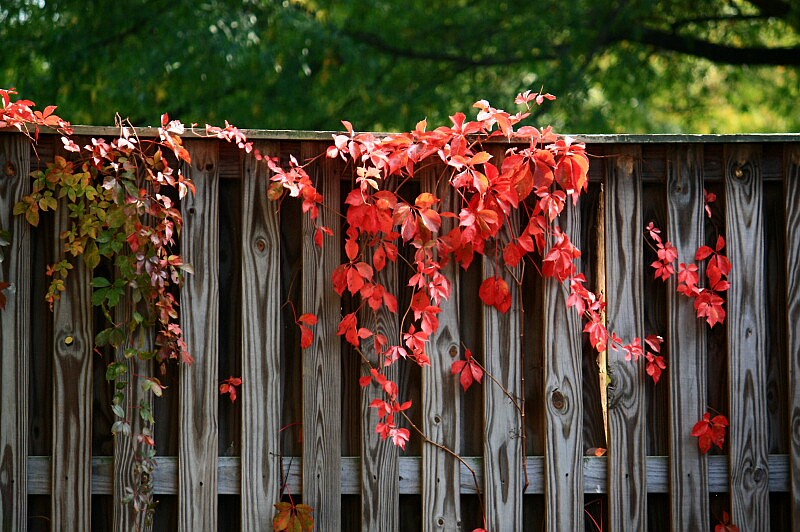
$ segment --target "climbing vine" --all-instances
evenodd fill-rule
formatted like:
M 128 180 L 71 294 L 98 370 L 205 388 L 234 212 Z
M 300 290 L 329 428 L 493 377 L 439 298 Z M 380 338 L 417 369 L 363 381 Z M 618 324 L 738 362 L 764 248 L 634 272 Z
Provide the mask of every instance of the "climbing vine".
M 336 331 L 359 355 L 366 369 L 359 385 L 378 389 L 381 395 L 369 405 L 379 413 L 375 432 L 404 450 L 414 428 L 424 440 L 460 459 L 457 453 L 431 440 L 405 415 L 412 403 L 400 396 L 400 388 L 386 369 L 402 362 L 430 365 L 429 344 L 438 330 L 442 303 L 452 295 L 453 279 L 447 276 L 449 263 L 467 269 L 478 256 L 492 263 L 494 273 L 481 281 L 479 298 L 500 313 L 510 312 L 526 271 L 561 282 L 567 305 L 581 315 L 590 344 L 598 353 L 612 348 L 634 362 L 644 358 L 647 373 L 657 383 L 667 367 L 660 335 L 624 339 L 606 327 L 604 294 L 590 290 L 575 263 L 582 253 L 561 226 L 564 210 L 577 203 L 588 186 L 589 159 L 584 144 L 546 129 L 521 124 L 536 107 L 556 98 L 548 93 L 526 91 L 515 98 L 522 110 L 512 114 L 482 100 L 475 103 L 476 119 L 457 112 L 448 124 L 432 128 L 423 119 L 412 132 L 384 135 L 356 132 L 348 121 L 323 155 L 351 166 L 354 187 L 346 194 L 343 231 L 346 260 L 336 267 L 331 280 L 334 291 L 351 302 Z M 52 279 L 46 298 L 51 307 L 59 300 L 77 259 L 92 273 L 92 303 L 101 310 L 108 324 L 94 338 L 98 348 L 124 349 L 126 359 L 153 360 L 162 375 L 174 363 L 192 364 L 193 359 L 183 338 L 175 290 L 192 270 L 174 249 L 183 224 L 178 202 L 196 189 L 180 168 L 192 160 L 181 139 L 187 133 L 229 141 L 268 166 L 270 173 L 269 198 L 278 202 L 297 199 L 314 225 L 313 242 L 324 247 L 334 231 L 320 222 L 320 209 L 338 209 L 338 198 L 329 203 L 305 169 L 310 162 L 290 158 L 286 167 L 276 156 L 260 153 L 235 126 L 195 128 L 163 115 L 157 138 L 140 138 L 129 122 L 118 118 L 119 135 L 111 140 L 95 138 L 79 146 L 68 123 L 55 114 L 54 105 L 39 113 L 30 100 L 12 100 L 13 90 L 1 90 L 3 105 L 0 127 L 15 127 L 36 142 L 41 126 L 59 131 L 64 153 L 32 174 L 33 189 L 13 210 L 35 227 L 42 213 L 67 210 L 68 226 L 60 235 L 62 255 L 46 272 Z M 128 493 L 136 508 L 152 518 L 152 487 L 148 482 L 154 466 L 153 414 L 147 400 L 131 406 L 125 399 L 131 382 L 159 397 L 164 387 L 156 375 L 130 375 L 126 363 L 116 360 L 107 367 L 107 378 L 115 384 L 113 432 L 131 435 L 132 417 L 139 416 L 144 424 L 136 436 L 144 480 Z M 712 326 L 725 321 L 724 298 L 732 265 L 724 255 L 725 240 L 720 233 L 714 247 L 701 246 L 694 259 L 704 264 L 705 281 L 701 287 L 698 263 L 679 263 L 677 291 L 694 300 L 697 314 Z M 453 361 L 451 372 L 465 390 L 488 381 L 502 388 L 502 384 L 479 363 L 474 346 L 465 346 L 463 358 Z M 677 251 L 652 222 L 644 230 L 656 253 L 655 277 L 665 280 L 676 273 Z M 276 530 L 312 529 L 311 507 L 279 502 L 274 523 Z M 703 454 L 714 444 L 723 447 L 727 418 L 708 414 L 693 428 Z M 312 346 L 318 317 L 306 312 L 295 319 L 301 332 L 301 348 Z M 384 311 L 401 316 L 399 331 L 385 331 L 364 316 Z M 405 273 L 397 290 L 382 283 L 380 273 L 389 267 Z M 426 191 L 411 186 L 423 171 L 436 174 L 435 186 Z M 235 400 L 241 379 L 233 376 L 220 384 L 220 392 Z M 514 141 L 501 157 L 492 147 L 496 140 Z M 153 346 L 136 341 L 141 330 L 155 333 Z M 114 312 L 123 301 L 135 309 L 130 315 Z M 503 389 L 523 414 L 524 400 Z M 0 229 L 0 253 L 12 236 Z M 0 280 L 0 307 L 4 306 L 7 283 Z M 715 198 L 707 193 L 706 211 Z

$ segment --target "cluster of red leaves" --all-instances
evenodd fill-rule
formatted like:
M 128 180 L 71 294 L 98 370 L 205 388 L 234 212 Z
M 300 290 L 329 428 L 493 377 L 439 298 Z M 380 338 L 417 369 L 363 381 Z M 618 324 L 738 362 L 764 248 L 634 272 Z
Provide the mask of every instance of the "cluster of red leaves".
M 702 454 L 706 454 L 711 448 L 712 444 L 721 449 L 723 448 L 726 433 L 726 429 L 729 424 L 725 416 L 720 414 L 712 417 L 710 413 L 705 413 L 703 419 L 697 422 L 694 426 L 692 432 L 692 436 L 698 437 L 698 444 Z
M 235 402 L 237 398 L 238 394 L 238 388 L 242 383 L 242 379 L 238 377 L 230 377 L 227 379 L 225 379 L 219 387 L 220 394 L 229 394 L 231 402 Z
M 647 339 L 652 352 L 644 353 L 640 339 L 627 344 L 604 327 L 604 299 L 584 288 L 585 278 L 577 272 L 575 262 L 581 253 L 556 223 L 569 198 L 575 203 L 588 186 L 589 161 L 583 144 L 554 133 L 551 128 L 517 127 L 530 111 L 512 114 L 481 100 L 473 106 L 478 109 L 476 120 L 469 121 L 464 113 L 452 115 L 450 124 L 429 131 L 427 121 L 420 121 L 413 131 L 382 136 L 354 131 L 352 124 L 344 120 L 345 133 L 333 135 L 333 143 L 325 153 L 330 158 L 339 158 L 354 166 L 355 185 L 345 198 L 345 260 L 332 274 L 333 289 L 341 296 L 351 296 L 355 307 L 340 320 L 337 333 L 358 350 L 364 340 L 372 339 L 371 345 L 387 367 L 404 358 L 422 366 L 429 365 L 428 344 L 439 327 L 440 304 L 451 296 L 451 281 L 442 271 L 451 261 L 467 269 L 478 254 L 493 258 L 499 273 L 483 280 L 478 294 L 483 303 L 505 314 L 513 305 L 512 290 L 502 268 L 515 268 L 525 259 L 541 259 L 539 272 L 571 286 L 570 304 L 588 319 L 586 329 L 595 347 L 603 351 L 610 342 L 612 348 L 625 350 L 629 359 L 648 356 L 648 372 L 657 381 L 665 365 L 659 354 L 661 339 Z M 397 296 L 378 280 L 378 273 L 398 260 L 400 247 L 410 250 L 410 304 L 404 315 L 400 344 L 390 343 L 385 335 L 360 323 L 363 310 L 399 312 Z M 290 157 L 288 170 L 281 167 L 276 159 L 265 157 L 272 174 L 269 198 L 296 197 L 302 199 L 304 210 L 316 224 L 323 199 L 302 164 Z M 382 388 L 388 398 L 372 403 L 382 413 L 377 432 L 403 447 L 409 434 L 396 426 L 394 415 L 410 407 L 410 402 L 401 403 L 396 396 L 396 385 L 378 368 L 372 368 L 372 373 L 361 380 L 363 386 L 373 383 Z M 443 208 L 442 198 L 429 191 L 407 198 L 401 185 L 414 178 L 417 169 L 435 162 L 446 167 L 445 178 L 461 204 L 452 210 Z M 468 349 L 466 360 L 455 361 L 451 369 L 466 390 L 484 374 Z M 500 164 L 482 145 L 495 137 L 515 138 L 523 145 L 508 149 Z M 554 99 L 551 94 L 526 92 L 518 95 L 516 103 L 527 106 Z M 313 343 L 313 336 L 306 324 L 299 322 L 304 348 Z M 316 245 L 323 245 L 324 236 L 332 231 L 318 224 L 314 237 Z M 514 211 L 525 210 L 525 225 L 512 224 Z
M 17 93 L 14 88 L 0 90 L 0 128 L 13 127 L 33 139 L 37 139 L 41 127 L 53 128 L 66 134 L 72 134 L 71 124 L 55 114 L 56 106 L 48 106 L 42 111 L 34 110 L 35 105 L 33 101 L 22 99 L 12 99 Z M 10 287 L 9 283 L 0 279 L 0 310 L 4 310 L 7 302 L 4 291 Z M 9 244 L 3 237 L 3 228 L 0 226 L 0 262 L 3 258 L 2 247 Z
M 0 108 L 0 128 L 9 127 L 14 127 L 31 138 L 37 139 L 41 127 L 51 128 L 68 135 L 73 133 L 70 123 L 54 113 L 58 106 L 51 105 L 46 107 L 43 111 L 33 110 L 35 103 L 24 99 L 13 100 L 12 96 L 17 94 L 14 88 L 9 89 L 0 89 L 0 97 L 2 101 L 2 108 Z M 33 127 L 33 135 L 30 134 Z
M 375 368 L 371 368 L 369 375 L 361 376 L 359 383 L 363 388 L 374 382 L 385 394 L 387 399 L 375 398 L 369 406 L 376 409 L 380 420 L 376 426 L 376 431 L 384 440 L 389 439 L 396 445 L 404 449 L 410 437 L 409 429 L 398 427 L 396 415 L 411 408 L 411 401 L 400 403 L 398 399 L 399 386 Z
M 715 525 L 715 532 L 739 532 L 740 528 L 736 525 L 730 522 L 730 516 L 728 512 L 724 511 L 720 522 Z
M 313 510 L 311 506 L 304 504 L 294 504 L 294 502 L 281 502 L 274 505 L 278 512 L 273 520 L 273 527 L 276 532 L 286 531 L 289 532 L 305 532 L 313 530 L 314 524 L 314 520 L 312 514 Z
M 708 260 L 705 271 L 707 282 L 705 287 L 699 286 L 699 268 L 697 263 L 679 263 L 677 292 L 694 299 L 694 305 L 698 318 L 704 318 L 711 327 L 724 322 L 726 314 L 724 306 L 725 301 L 722 295 L 730 286 L 728 278 L 732 268 L 730 260 L 722 253 L 726 244 L 724 238 L 719 234 L 714 248 L 703 245 L 696 251 L 695 258 L 697 262 Z M 651 221 L 646 228 L 647 233 L 656 246 L 657 258 L 651 265 L 655 271 L 655 277 L 665 281 L 675 274 L 675 264 L 679 259 L 677 250 L 671 242 L 662 240 L 660 230 Z M 716 196 L 712 193 L 705 192 L 705 208 L 707 215 L 711 217 L 710 203 L 716 201 Z

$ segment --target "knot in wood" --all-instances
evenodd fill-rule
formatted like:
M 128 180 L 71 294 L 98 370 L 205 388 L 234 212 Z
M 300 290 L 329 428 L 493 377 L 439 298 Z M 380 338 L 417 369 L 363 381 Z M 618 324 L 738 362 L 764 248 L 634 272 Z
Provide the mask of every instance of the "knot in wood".
M 556 390 L 552 394 L 551 400 L 554 407 L 558 410 L 563 410 L 566 405 L 566 400 L 564 396 L 560 391 Z
M 757 467 L 754 471 L 753 475 L 753 479 L 755 483 L 759 484 L 763 482 L 765 480 L 767 476 L 767 472 L 762 468 L 761 467 Z
M 258 238 L 255 243 L 256 247 L 259 252 L 264 252 L 266 248 L 266 242 L 264 238 Z
M 452 345 L 449 349 L 449 352 L 450 356 L 454 358 L 458 356 L 459 352 L 458 353 L 458 348 L 456 345 Z

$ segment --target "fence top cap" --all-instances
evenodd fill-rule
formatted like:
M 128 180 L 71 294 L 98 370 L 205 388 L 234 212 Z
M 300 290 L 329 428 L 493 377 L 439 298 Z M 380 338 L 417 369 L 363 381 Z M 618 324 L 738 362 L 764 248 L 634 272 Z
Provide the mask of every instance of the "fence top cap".
M 800 132 L 795 133 L 753 133 L 731 134 L 594 134 L 570 134 L 575 140 L 589 144 L 629 144 L 688 143 L 774 143 L 800 142 Z M 242 129 L 249 139 L 258 140 L 327 141 L 331 141 L 334 134 L 341 134 L 341 131 L 274 130 L 258 129 Z M 117 136 L 120 128 L 113 126 L 73 125 L 75 135 L 94 136 Z M 141 127 L 136 130 L 141 137 L 158 137 L 158 129 L 154 127 Z M 2 132 L 18 132 L 13 128 L 3 128 Z M 393 133 L 387 132 L 375 132 L 376 136 L 388 135 Z M 53 134 L 54 132 L 43 129 L 42 134 Z M 497 142 L 505 142 L 502 138 Z

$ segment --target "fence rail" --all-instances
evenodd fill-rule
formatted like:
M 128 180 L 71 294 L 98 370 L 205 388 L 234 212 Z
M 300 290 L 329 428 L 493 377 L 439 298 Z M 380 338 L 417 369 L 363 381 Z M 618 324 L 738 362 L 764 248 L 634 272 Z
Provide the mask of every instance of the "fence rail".
M 194 269 L 180 293 L 183 331 L 197 363 L 166 379 L 169 389 L 154 403 L 158 456 L 153 488 L 159 501 L 153 530 L 260 530 L 272 528 L 273 504 L 288 494 L 312 506 L 318 530 L 470 530 L 483 524 L 482 501 L 489 530 L 597 530 L 708 530 L 727 510 L 741 530 L 800 530 L 800 288 L 800 136 L 687 136 L 585 137 L 591 155 L 590 192 L 560 220 L 583 250 L 582 266 L 592 285 L 608 294 L 608 326 L 626 338 L 653 333 L 666 337 L 668 370 L 654 386 L 639 363 L 593 354 L 559 284 L 528 275 L 508 315 L 478 305 L 477 289 L 482 278 L 493 273 L 491 260 L 454 272 L 456 290 L 440 315 L 441 327 L 431 346 L 432 367 L 398 369 L 401 396 L 415 401 L 410 417 L 435 440 L 457 450 L 477 473 L 477 487 L 467 467 L 415 437 L 404 454 L 375 435 L 370 392 L 357 386 L 363 366 L 335 333 L 343 306 L 328 282 L 341 257 L 337 244 L 318 249 L 298 208 L 267 202 L 265 168 L 226 144 L 210 140 L 188 140 L 194 163 L 183 169 L 197 184 L 197 195 L 181 203 L 186 225 L 180 239 L 181 252 Z M 135 514 L 122 500 L 135 466 L 131 439 L 111 437 L 111 390 L 104 379 L 105 367 L 118 353 L 97 354 L 92 341 L 99 323 L 91 306 L 90 273 L 77 266 L 65 296 L 50 314 L 44 303 L 45 265 L 55 260 L 65 216 L 32 229 L 12 213 L 13 206 L 30 188 L 28 174 L 58 154 L 60 139 L 44 134 L 35 151 L 21 134 L 0 132 L 0 225 L 13 233 L 0 276 L 10 282 L 7 308 L 0 313 L 0 530 L 132 530 Z M 652 218 L 685 258 L 715 234 L 704 212 L 704 189 L 717 193 L 713 223 L 724 229 L 733 268 L 725 325 L 709 329 L 673 285 L 654 281 L 648 264 L 655 258 L 644 243 L 642 229 Z M 488 383 L 463 394 L 448 368 L 465 345 L 480 353 L 484 364 L 512 394 L 525 396 L 527 409 L 522 437 L 520 416 L 501 389 Z M 254 132 L 260 149 L 274 156 L 310 158 L 324 151 L 328 141 L 318 134 Z M 731 424 L 724 453 L 701 455 L 690 430 L 708 406 L 727 414 Z M 308 168 L 327 198 L 339 197 L 352 175 L 338 161 L 322 159 Z M 320 317 L 312 347 L 301 351 L 291 309 L 283 303 L 290 299 Z M 242 375 L 241 399 L 234 404 L 218 395 L 218 382 L 232 375 Z M 377 316 L 379 328 L 392 332 L 398 318 L 388 313 Z M 338 232 L 339 215 L 323 210 L 323 223 Z M 82 128 L 77 132 L 88 137 L 116 133 L 106 128 Z M 397 286 L 399 273 L 387 267 L 383 284 Z M 597 447 L 608 448 L 608 456 L 593 456 Z M 491 146 L 500 157 L 506 146 Z

